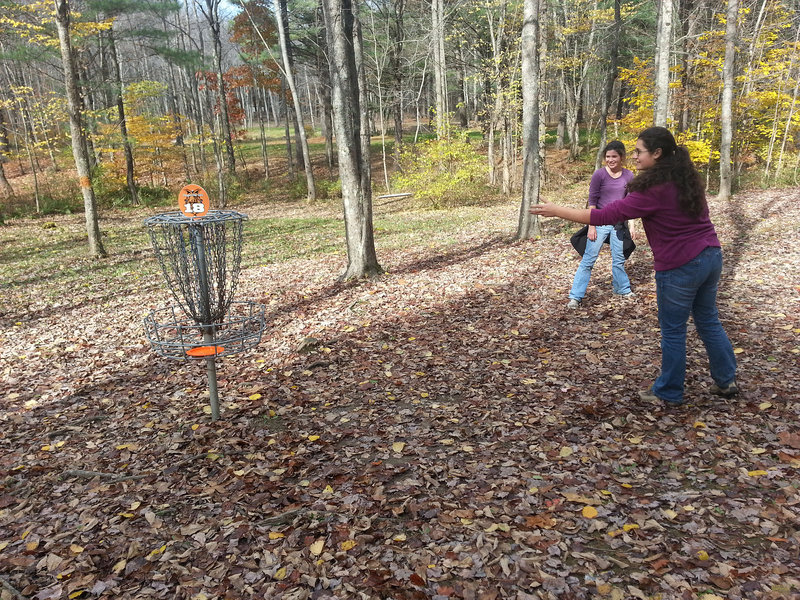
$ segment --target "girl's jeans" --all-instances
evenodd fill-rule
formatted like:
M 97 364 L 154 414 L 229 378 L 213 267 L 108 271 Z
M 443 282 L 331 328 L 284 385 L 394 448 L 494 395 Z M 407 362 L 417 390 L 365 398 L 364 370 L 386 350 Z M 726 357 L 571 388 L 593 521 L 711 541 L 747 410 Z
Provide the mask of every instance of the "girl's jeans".
M 651 393 L 668 402 L 679 403 L 683 401 L 684 384 L 686 365 L 686 337 L 688 317 L 692 314 L 697 331 L 705 346 L 709 361 L 711 376 L 718 386 L 725 387 L 736 379 L 736 362 L 732 346 L 719 320 L 716 302 L 717 289 L 722 267 L 722 253 L 719 247 L 707 247 L 697 257 L 680 267 L 665 271 L 656 272 L 658 315 L 661 332 L 662 366 L 661 373 L 653 385 Z
M 613 292 L 617 294 L 627 294 L 631 292 L 630 281 L 624 269 L 625 258 L 623 251 L 623 242 L 618 237 L 613 225 L 596 226 L 597 234 L 596 240 L 592 241 L 587 239 L 586 248 L 578 268 L 575 274 L 572 287 L 569 294 L 570 299 L 580 300 L 584 297 L 590 278 L 592 269 L 606 238 L 608 237 L 612 258 L 612 282 Z

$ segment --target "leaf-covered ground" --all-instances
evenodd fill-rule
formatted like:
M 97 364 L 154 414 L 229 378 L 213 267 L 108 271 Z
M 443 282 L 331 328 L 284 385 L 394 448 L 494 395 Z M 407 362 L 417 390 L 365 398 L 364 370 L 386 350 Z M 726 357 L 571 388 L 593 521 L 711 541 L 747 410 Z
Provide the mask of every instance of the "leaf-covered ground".
M 392 242 L 393 230 L 377 231 L 382 278 L 345 285 L 334 282 L 345 266 L 339 253 L 244 268 L 237 298 L 265 303 L 268 326 L 258 349 L 218 361 L 222 419 L 214 424 L 206 413 L 207 385 L 203 363 L 168 362 L 149 350 L 140 324 L 147 312 L 172 302 L 152 262 L 137 263 L 148 242 L 116 259 L 116 284 L 98 277 L 72 280 L 71 289 L 54 289 L 42 271 L 4 285 L 0 319 L 0 592 L 5 598 L 332 599 L 671 598 L 800 598 L 800 427 L 800 192 L 782 190 L 744 194 L 728 205 L 711 204 L 727 259 L 720 295 L 721 315 L 738 353 L 741 396 L 727 402 L 711 395 L 702 343 L 690 332 L 686 406 L 676 410 L 640 402 L 637 394 L 658 374 L 659 346 L 651 255 L 643 243 L 628 264 L 637 299 L 624 301 L 611 295 L 608 251 L 599 260 L 582 311 L 566 311 L 566 296 L 577 261 L 561 222 L 547 221 L 543 240 L 514 242 L 515 205 L 453 211 L 465 224 L 445 242 L 431 230 L 413 248 Z M 2 235 L 41 235 L 39 225 L 14 223 Z M 81 217 L 59 218 L 56 227 L 81 229 Z M 256 206 L 246 209 L 253 221 L 275 214 Z M 297 347 L 309 336 L 319 342 L 301 353 Z M 3 263 L 25 259 L 0 249 Z M 141 226 L 141 216 L 122 216 L 129 226 Z M 420 216 L 410 213 L 398 216 L 407 226 Z

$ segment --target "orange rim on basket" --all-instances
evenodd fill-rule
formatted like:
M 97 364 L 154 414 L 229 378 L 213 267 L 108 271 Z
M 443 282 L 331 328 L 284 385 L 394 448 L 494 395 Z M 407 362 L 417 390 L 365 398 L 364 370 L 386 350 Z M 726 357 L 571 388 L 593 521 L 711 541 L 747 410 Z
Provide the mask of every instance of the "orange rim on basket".
M 201 357 L 212 356 L 220 354 L 224 351 L 224 347 L 220 346 L 200 346 L 198 347 L 192 348 L 186 351 L 186 354 L 193 357 Z

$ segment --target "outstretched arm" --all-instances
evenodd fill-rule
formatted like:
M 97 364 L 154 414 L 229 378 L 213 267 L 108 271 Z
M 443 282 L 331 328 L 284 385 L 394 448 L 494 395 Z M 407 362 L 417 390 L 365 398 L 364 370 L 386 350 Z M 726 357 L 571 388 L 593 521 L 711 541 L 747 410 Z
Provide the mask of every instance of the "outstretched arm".
M 586 224 L 590 224 L 590 218 L 591 208 L 583 209 L 579 209 L 567 207 L 550 203 L 533 205 L 530 209 L 530 214 L 548 217 L 556 217 L 580 223 Z

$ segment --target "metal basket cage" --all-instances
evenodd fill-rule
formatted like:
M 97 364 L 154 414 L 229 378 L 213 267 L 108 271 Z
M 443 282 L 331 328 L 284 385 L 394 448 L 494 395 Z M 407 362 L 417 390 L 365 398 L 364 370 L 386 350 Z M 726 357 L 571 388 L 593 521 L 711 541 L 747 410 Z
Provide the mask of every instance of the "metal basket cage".
M 208 325 L 198 324 L 193 319 L 174 307 L 170 307 L 151 311 L 144 321 L 146 336 L 154 350 L 163 357 L 187 360 L 206 360 L 240 352 L 255 347 L 259 344 L 265 323 L 265 305 L 253 302 L 232 302 L 227 316 L 220 322 Z M 193 350 L 207 347 L 212 348 L 211 354 L 193 356 L 188 353 Z
M 247 219 L 246 215 L 234 211 L 214 210 L 201 217 L 187 217 L 179 212 L 159 214 L 145 220 L 154 250 L 169 288 L 183 312 L 199 324 L 221 323 L 231 304 L 238 282 L 241 257 L 243 221 Z

